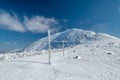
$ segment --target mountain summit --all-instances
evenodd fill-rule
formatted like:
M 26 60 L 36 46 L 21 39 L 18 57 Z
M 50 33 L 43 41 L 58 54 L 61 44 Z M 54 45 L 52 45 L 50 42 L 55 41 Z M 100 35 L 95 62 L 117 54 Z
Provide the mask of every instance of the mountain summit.
M 111 36 L 107 34 L 101 33 L 96 33 L 92 31 L 88 31 L 80 29 L 72 28 L 74 29 L 69 29 L 63 32 L 60 32 L 53 35 L 51 35 L 51 47 L 54 48 L 61 48 L 62 46 L 62 41 L 65 41 L 65 47 L 66 47 L 69 45 L 67 44 L 72 45 L 84 44 L 92 42 L 101 41 L 108 40 L 108 42 L 111 40 L 115 40 L 119 41 L 119 39 L 115 37 Z M 40 39 L 34 42 L 27 47 L 26 48 L 25 47 L 23 51 L 29 52 L 32 51 L 39 51 L 44 49 L 48 49 L 48 37 L 46 37 L 41 39 Z

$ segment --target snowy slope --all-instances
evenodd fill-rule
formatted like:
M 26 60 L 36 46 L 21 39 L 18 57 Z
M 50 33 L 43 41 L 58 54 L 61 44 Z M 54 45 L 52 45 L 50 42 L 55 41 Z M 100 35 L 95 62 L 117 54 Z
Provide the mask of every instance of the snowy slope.
M 118 39 L 109 35 L 101 33 L 97 33 L 90 31 L 86 31 L 81 29 L 77 29 L 73 28 L 75 29 L 70 29 L 63 32 L 58 33 L 51 36 L 51 41 L 61 41 L 61 42 L 56 42 L 58 43 L 52 42 L 51 43 L 52 48 L 60 48 L 62 47 L 62 41 L 67 41 L 68 42 L 67 44 L 66 42 L 65 45 L 67 48 L 68 44 L 69 43 L 71 45 L 85 44 L 86 43 L 98 40 L 103 40 L 104 38 L 109 39 L 114 39 L 118 40 Z M 48 39 L 46 36 L 45 38 L 39 39 L 39 40 L 34 42 L 23 50 L 23 51 L 30 52 L 39 51 L 44 49 L 48 49 L 48 41 L 47 43 Z
M 0 62 L 0 80 L 120 80 L 120 39 L 114 37 L 106 34 L 100 33 L 95 33 L 90 31 L 86 31 L 78 29 L 71 29 L 73 30 L 68 30 L 64 32 L 53 35 L 52 38 L 54 40 L 63 40 L 60 38 L 64 38 L 67 34 L 67 38 L 69 38 L 64 40 L 71 40 L 71 44 L 74 39 L 75 39 L 77 45 L 72 46 L 74 47 L 69 47 L 65 48 L 65 53 L 63 57 L 63 53 L 62 49 L 60 49 L 52 50 L 51 59 L 51 65 L 48 64 L 48 50 L 39 52 L 34 51 L 34 57 L 32 53 L 28 52 L 17 54 L 8 54 L 0 55 L 0 56 L 4 56 L 5 59 L 1 61 Z M 28 50 L 35 50 L 41 47 L 42 47 L 41 50 L 45 45 L 46 47 L 45 43 L 44 46 L 41 41 L 44 41 L 48 39 L 46 37 L 35 42 L 27 48 L 25 49 Z M 73 37 L 75 38 L 73 38 L 69 37 L 69 35 Z M 77 34 L 77 37 L 73 36 Z M 81 44 L 78 44 L 79 40 Z M 80 37 L 83 36 L 82 38 Z M 31 47 L 32 49 L 29 48 Z
M 120 80 L 120 50 L 119 41 L 115 41 L 117 42 L 115 44 L 111 43 L 109 44 L 109 41 L 112 39 L 104 39 L 104 41 L 94 41 L 94 44 L 93 42 L 79 45 L 75 46 L 72 48 L 66 48 L 65 50 L 65 54 L 64 58 L 63 55 L 62 51 L 57 51 L 51 54 L 51 65 L 48 64 L 48 54 L 43 54 L 29 57 L 23 58 L 14 59 L 10 60 L 5 60 L 0 62 L 0 80 Z M 80 58 L 76 58 L 77 55 Z M 107 45 L 108 43 L 109 45 Z M 114 40 L 113 41 L 114 43 Z M 109 54 L 110 53 L 112 54 Z

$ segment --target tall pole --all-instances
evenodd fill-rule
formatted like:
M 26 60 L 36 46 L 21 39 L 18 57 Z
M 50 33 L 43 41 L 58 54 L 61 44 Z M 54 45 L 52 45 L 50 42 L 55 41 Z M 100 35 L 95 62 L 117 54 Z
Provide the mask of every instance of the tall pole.
M 48 30 L 48 41 L 49 53 L 49 64 L 51 64 L 50 59 L 51 55 L 50 57 L 51 51 L 51 41 L 50 34 L 50 30 Z
M 68 42 L 68 57 L 69 55 L 69 54 L 70 50 L 69 52 L 70 46 Z
M 64 56 L 64 41 L 62 41 L 63 53 L 63 58 Z

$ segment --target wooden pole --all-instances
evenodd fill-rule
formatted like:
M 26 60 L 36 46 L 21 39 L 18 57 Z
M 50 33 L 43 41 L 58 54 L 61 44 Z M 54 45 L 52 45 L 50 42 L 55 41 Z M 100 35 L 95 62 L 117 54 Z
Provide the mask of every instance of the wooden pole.
M 63 58 L 64 56 L 64 41 L 62 41 L 63 53 Z
M 68 42 L 68 57 L 69 55 L 70 50 L 69 52 L 70 49 L 70 46 Z
M 51 52 L 51 41 L 50 34 L 50 30 L 48 30 L 48 41 L 49 53 L 49 64 L 51 64 L 50 57 L 51 59 L 51 54 L 50 56 Z

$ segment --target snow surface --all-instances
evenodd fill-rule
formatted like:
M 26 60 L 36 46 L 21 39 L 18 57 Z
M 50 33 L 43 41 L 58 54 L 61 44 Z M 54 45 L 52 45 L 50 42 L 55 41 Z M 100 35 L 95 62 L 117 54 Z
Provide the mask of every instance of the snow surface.
M 65 53 L 63 57 L 63 50 L 61 49 L 57 49 L 50 51 L 52 52 L 51 57 L 51 63 L 49 66 L 48 61 L 48 51 L 46 50 L 30 52 L 25 52 L 17 54 L 10 54 L 12 53 L 6 54 L 1 54 L 0 56 L 1 61 L 0 62 L 0 80 L 120 80 L 120 40 L 109 35 L 100 33 L 95 35 L 95 36 L 99 36 L 94 40 L 90 40 L 87 44 L 86 42 L 81 44 L 70 47 L 67 47 L 64 49 Z
M 63 58 L 63 54 L 62 50 L 60 50 L 52 51 L 51 65 L 48 64 L 48 54 L 45 50 L 44 52 L 46 53 L 40 55 L 36 54 L 35 56 L 21 58 L 11 59 L 5 60 L 0 62 L 0 80 L 120 80 L 120 50 L 118 44 L 114 44 L 114 46 L 109 45 L 111 46 L 106 45 L 107 43 L 107 41 L 105 45 L 103 45 L 99 40 L 99 44 L 98 42 L 86 44 L 83 44 L 75 46 L 72 48 L 66 48 L 65 51 L 65 55 Z M 81 57 L 81 59 L 75 58 L 77 56 Z M 105 39 L 104 42 L 105 44 Z M 107 54 L 110 53 L 112 54 Z

